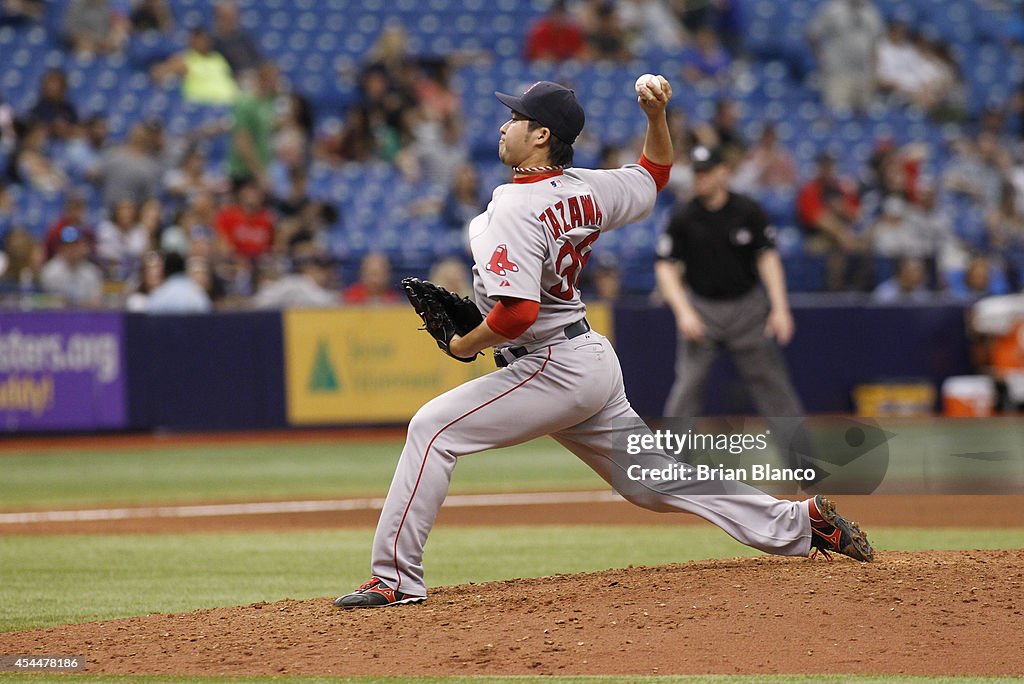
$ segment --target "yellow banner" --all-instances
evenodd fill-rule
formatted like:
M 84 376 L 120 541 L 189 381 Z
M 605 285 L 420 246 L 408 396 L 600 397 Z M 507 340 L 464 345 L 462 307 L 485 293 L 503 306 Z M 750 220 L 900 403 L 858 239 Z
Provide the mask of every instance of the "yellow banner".
M 296 425 L 406 422 L 426 402 L 445 391 L 496 369 L 491 356 L 480 357 L 473 363 L 460 363 L 441 353 L 430 336 L 418 329 L 422 323 L 410 306 L 381 308 L 356 308 L 329 310 L 292 310 L 283 312 L 287 407 L 288 423 Z M 606 334 L 611 332 L 611 315 L 607 307 L 597 305 L 588 309 L 588 318 L 596 329 Z

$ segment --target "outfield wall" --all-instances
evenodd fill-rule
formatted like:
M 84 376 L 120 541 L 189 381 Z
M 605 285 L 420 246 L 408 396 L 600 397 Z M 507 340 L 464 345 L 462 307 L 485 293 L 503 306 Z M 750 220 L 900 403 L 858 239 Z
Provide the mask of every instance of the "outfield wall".
M 844 413 L 853 411 L 852 389 L 860 384 L 892 379 L 927 380 L 938 390 L 944 377 L 972 373 L 962 305 L 866 306 L 854 300 L 792 296 L 796 335 L 783 352 L 794 384 L 809 413 Z M 623 305 L 614 310 L 616 345 L 623 368 L 627 392 L 634 407 L 643 416 L 660 415 L 674 378 L 675 322 L 667 308 Z M 752 403 L 727 354 L 720 354 L 709 378 L 706 415 L 754 413 Z
M 0 421 L 4 432 L 266 429 L 316 425 L 401 424 L 429 398 L 492 369 L 490 359 L 459 365 L 438 353 L 407 307 L 302 312 L 245 312 L 192 316 L 148 316 L 137 314 L 64 312 L 0 312 Z M 944 377 L 970 372 L 962 306 L 875 307 L 821 298 L 794 302 L 797 335 L 785 352 L 797 389 L 811 413 L 852 411 L 851 391 L 856 384 L 907 377 L 927 379 L 937 387 Z M 621 358 L 628 394 L 641 415 L 659 415 L 673 378 L 675 327 L 667 309 L 623 304 L 610 312 L 594 307 L 595 328 L 612 334 Z M 707 413 L 748 413 L 752 408 L 742 383 L 723 354 L 710 377 Z

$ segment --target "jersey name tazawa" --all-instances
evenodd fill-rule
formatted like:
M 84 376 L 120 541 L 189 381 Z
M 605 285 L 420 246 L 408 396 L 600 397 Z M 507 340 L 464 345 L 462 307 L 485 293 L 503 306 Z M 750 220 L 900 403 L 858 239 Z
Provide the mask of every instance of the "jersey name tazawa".
M 562 235 L 577 227 L 586 226 L 601 227 L 603 219 L 600 207 L 595 199 L 590 195 L 571 196 L 548 207 L 537 217 L 545 226 L 553 239 L 557 240 Z
M 524 299 L 541 303 L 537 321 L 518 338 L 507 342 L 509 346 L 527 345 L 558 338 L 566 327 L 582 319 L 587 314 L 578 289 L 579 277 L 589 259 L 593 245 L 602 233 L 643 218 L 653 206 L 656 198 L 655 184 L 649 173 L 639 165 L 629 165 L 620 169 L 608 170 L 569 169 L 559 176 L 526 183 L 507 183 L 496 188 L 486 211 L 470 222 L 469 237 L 474 260 L 474 298 L 483 315 L 487 315 L 501 297 Z

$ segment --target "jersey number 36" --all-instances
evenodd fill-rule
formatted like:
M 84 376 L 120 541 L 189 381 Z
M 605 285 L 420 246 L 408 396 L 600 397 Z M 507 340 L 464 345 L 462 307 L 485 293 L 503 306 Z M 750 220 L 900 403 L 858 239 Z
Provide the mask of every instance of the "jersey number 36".
M 594 231 L 575 246 L 569 238 L 564 241 L 555 260 L 556 271 L 561 279 L 560 283 L 548 289 L 548 293 L 562 300 L 571 300 L 575 297 L 580 275 L 590 257 L 593 243 L 600 237 L 600 231 Z

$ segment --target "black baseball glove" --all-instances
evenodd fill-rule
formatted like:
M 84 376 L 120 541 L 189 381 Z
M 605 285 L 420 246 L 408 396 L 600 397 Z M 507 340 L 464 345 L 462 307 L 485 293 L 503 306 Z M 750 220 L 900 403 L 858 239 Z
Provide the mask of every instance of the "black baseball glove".
M 434 338 L 439 348 L 449 356 L 463 362 L 475 361 L 476 355 L 470 358 L 461 358 L 453 355 L 448 348 L 454 335 L 464 335 L 477 327 L 483 320 L 483 316 L 472 301 L 467 297 L 461 297 L 431 282 L 414 278 L 404 278 L 401 283 L 409 300 L 424 323 L 424 329 Z

